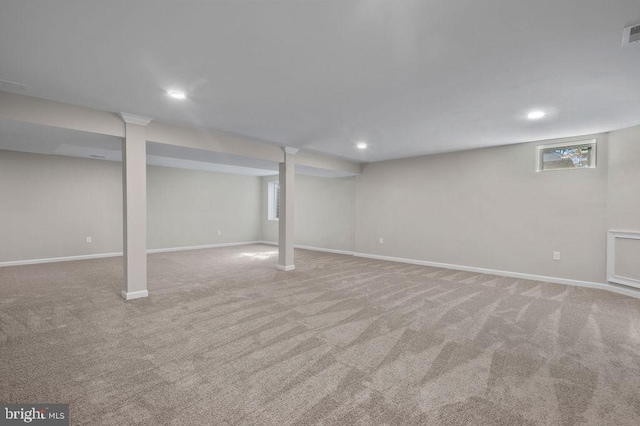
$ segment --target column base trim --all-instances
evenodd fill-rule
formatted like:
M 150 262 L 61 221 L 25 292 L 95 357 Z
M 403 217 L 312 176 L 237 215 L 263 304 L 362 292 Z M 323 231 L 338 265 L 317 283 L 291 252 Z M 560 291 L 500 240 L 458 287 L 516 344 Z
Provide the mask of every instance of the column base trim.
M 148 290 L 139 291 L 133 292 L 127 292 L 123 290 L 122 289 L 121 295 L 125 300 L 129 300 L 148 297 Z
M 289 265 L 285 266 L 279 265 L 277 267 L 278 270 L 285 271 L 290 271 L 295 270 L 295 265 Z

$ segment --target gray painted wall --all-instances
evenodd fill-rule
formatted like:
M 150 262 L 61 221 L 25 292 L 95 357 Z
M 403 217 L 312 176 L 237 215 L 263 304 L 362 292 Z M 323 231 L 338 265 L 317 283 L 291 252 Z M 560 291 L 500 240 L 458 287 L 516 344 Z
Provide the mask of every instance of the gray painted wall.
M 24 153 L 0 150 L 0 256 L 0 262 L 118 252 L 122 252 L 122 180 L 121 163 L 68 157 Z M 226 174 L 151 166 L 147 168 L 148 202 L 148 245 L 149 249 L 178 247 L 259 240 L 260 235 L 260 178 Z M 90 235 L 94 241 L 89 245 L 84 241 Z M 223 235 L 216 235 L 219 229 Z
M 268 177 L 263 177 L 261 184 L 261 209 L 260 213 L 261 223 L 261 236 L 260 240 L 270 242 L 278 242 L 279 238 L 278 231 L 278 221 L 268 220 L 268 182 L 278 180 L 278 176 L 270 176 Z M 296 196 L 299 196 L 300 189 L 297 185 L 297 180 L 300 175 L 295 175 L 296 183 Z
M 295 179 L 296 202 L 295 209 L 295 244 L 313 247 L 346 251 L 354 251 L 355 189 L 355 178 L 351 177 L 343 178 L 326 178 L 302 175 L 296 174 Z M 278 242 L 278 222 L 267 220 L 268 203 L 267 192 L 268 181 L 278 180 L 277 176 L 262 178 L 262 206 L 261 211 L 262 233 L 262 241 Z
M 610 148 L 609 153 L 608 188 L 608 202 L 607 206 L 608 220 L 608 229 L 620 231 L 633 231 L 640 232 L 640 166 L 638 162 L 640 155 L 640 126 L 613 132 L 609 135 Z M 616 247 L 616 275 L 634 279 L 640 281 L 640 240 L 618 240 Z
M 0 193 L 2 197 L 0 204 L 0 262 L 61 257 L 90 254 L 122 252 L 122 192 L 121 163 L 68 157 L 24 153 L 0 150 Z M 84 241 L 89 235 L 94 240 L 90 245 Z
M 533 143 L 467 151 L 370 164 L 357 182 L 356 252 L 364 253 L 572 279 L 603 281 L 605 274 L 605 251 L 606 235 L 602 232 L 606 225 L 607 153 L 606 136 L 597 136 L 599 168 L 542 172 L 535 172 L 535 147 L 541 143 Z M 552 260 L 552 251 L 561 251 L 561 261 Z M 384 237 L 384 244 L 379 244 L 379 237 Z
M 358 178 L 324 178 L 296 175 L 296 244 L 324 248 L 596 282 L 605 282 L 606 230 L 640 231 L 640 126 L 598 136 L 598 168 L 535 173 L 535 147 L 541 142 L 443 154 L 368 164 Z M 63 157 L 0 151 L 0 262 L 121 251 L 121 163 Z M 277 241 L 277 222 L 267 221 L 267 182 L 278 177 L 261 178 L 157 167 L 148 167 L 148 205 L 149 249 L 259 240 Z M 621 257 L 619 266 L 630 274 L 638 274 L 637 255 Z M 548 143 L 588 139 L 589 136 L 548 141 Z M 552 261 L 552 251 L 561 251 L 561 261 Z M 93 244 L 85 244 L 85 236 L 93 236 Z
M 640 231 L 640 169 L 636 163 L 640 150 L 640 126 L 609 134 L 563 139 L 405 159 L 369 164 L 357 179 L 356 198 L 356 252 L 555 277 L 605 283 L 606 257 L 606 232 L 609 227 Z M 598 145 L 598 164 L 596 169 L 587 169 L 541 172 L 535 172 L 535 147 L 540 144 L 589 139 L 596 137 Z M 561 261 L 553 261 L 552 251 L 561 251 Z M 384 244 L 378 242 L 382 236 Z
M 148 167 L 148 245 L 150 249 L 252 241 L 259 240 L 260 230 L 259 212 L 260 208 L 260 184 L 261 178 L 257 177 L 160 167 Z M 222 235 L 216 234 L 219 229 Z
M 609 229 L 620 230 L 633 230 L 640 231 L 640 162 L 640 126 L 629 128 L 609 133 L 609 146 L 608 193 L 608 223 Z

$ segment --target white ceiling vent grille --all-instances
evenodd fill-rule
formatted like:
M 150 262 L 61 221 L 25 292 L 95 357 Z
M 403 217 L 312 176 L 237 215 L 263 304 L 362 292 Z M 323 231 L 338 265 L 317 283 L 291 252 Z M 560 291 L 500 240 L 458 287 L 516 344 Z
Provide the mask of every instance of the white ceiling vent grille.
M 640 22 L 635 24 L 631 25 L 624 28 L 622 46 L 627 46 L 634 43 L 640 42 Z

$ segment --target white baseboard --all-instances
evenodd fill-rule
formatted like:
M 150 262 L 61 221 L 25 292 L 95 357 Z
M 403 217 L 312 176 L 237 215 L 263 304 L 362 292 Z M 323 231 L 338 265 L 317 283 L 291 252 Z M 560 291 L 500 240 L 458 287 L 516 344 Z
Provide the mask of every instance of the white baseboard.
M 298 245 L 294 245 L 295 249 L 296 248 L 315 251 L 332 253 L 345 255 L 349 255 L 353 256 L 355 252 L 351 251 L 348 251 L 332 249 L 321 248 L 309 246 Z
M 39 259 L 21 260 L 17 261 L 1 262 L 0 267 L 16 266 L 46 263 L 51 263 L 69 261 L 92 259 L 114 257 L 122 256 L 124 254 L 121 252 L 114 253 L 107 253 L 84 255 L 51 258 Z
M 393 257 L 360 253 L 354 253 L 354 256 L 359 257 L 396 262 L 449 269 L 487 274 L 538 281 L 569 285 L 604 290 L 637 298 L 640 298 L 640 290 L 633 289 L 618 285 L 609 283 L 602 283 L 552 277 L 506 271 L 459 265 L 419 260 Z
M 345 255 L 352 255 L 358 257 L 435 267 L 456 270 L 480 273 L 554 283 L 604 290 L 633 297 L 640 298 L 640 289 L 635 289 L 612 283 L 602 283 L 536 275 L 483 268 L 427 261 L 361 253 L 308 246 L 294 245 L 295 248 Z M 122 252 L 108 253 L 27 260 L 0 262 L 0 267 L 15 266 L 81 260 L 114 257 L 123 256 Z M 227 243 L 196 246 L 157 249 L 147 250 L 148 254 L 178 251 L 203 249 L 258 244 L 272 245 L 277 246 L 278 242 L 268 241 L 249 241 L 245 242 Z M 147 295 L 140 295 L 132 298 L 145 297 Z M 127 299 L 123 290 L 123 298 Z
M 123 256 L 123 252 L 117 252 L 113 253 L 106 253 L 60 257 L 52 258 L 22 260 L 16 261 L 0 262 L 0 267 L 16 266 L 36 264 L 49 263 L 93 259 Z M 148 254 L 179 251 L 226 247 L 256 244 L 263 243 L 259 241 L 250 241 L 248 242 L 242 242 L 226 243 L 206 245 L 168 248 L 146 250 Z
M 354 256 L 354 251 L 349 251 L 333 249 L 323 248 L 310 246 L 300 245 L 294 244 L 294 248 L 315 251 L 332 253 L 336 254 L 349 255 Z M 278 246 L 278 242 L 268 241 L 259 241 L 258 243 L 262 244 Z
M 147 250 L 148 255 L 149 254 L 180 251 L 195 250 L 227 247 L 257 244 L 262 243 L 259 241 L 249 241 L 245 242 L 241 242 L 225 243 L 194 246 L 177 247 L 169 248 L 153 249 Z
M 120 295 L 126 300 L 131 300 L 135 299 L 148 297 L 148 290 L 139 291 L 133 292 L 127 292 L 123 290 Z
M 604 290 L 637 298 L 640 298 L 640 289 L 636 290 L 625 286 L 612 283 L 602 283 L 536 275 L 468 266 L 427 261 L 394 257 L 329 249 L 307 246 L 294 245 L 295 248 L 340 254 L 372 259 L 427 266 L 456 270 L 517 278 L 568 285 Z M 258 243 L 270 245 L 278 245 L 278 242 L 268 241 L 259 241 Z

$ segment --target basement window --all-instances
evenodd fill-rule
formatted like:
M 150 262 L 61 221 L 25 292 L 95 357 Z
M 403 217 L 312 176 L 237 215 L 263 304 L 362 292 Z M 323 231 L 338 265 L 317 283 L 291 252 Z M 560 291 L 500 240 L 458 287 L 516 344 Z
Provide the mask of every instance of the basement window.
M 278 181 L 269 181 L 268 184 L 268 220 L 274 220 L 274 221 L 279 219 L 280 203 L 280 190 Z
M 541 145 L 536 148 L 536 171 L 542 171 L 588 168 L 596 168 L 596 139 L 582 141 L 545 145 Z

